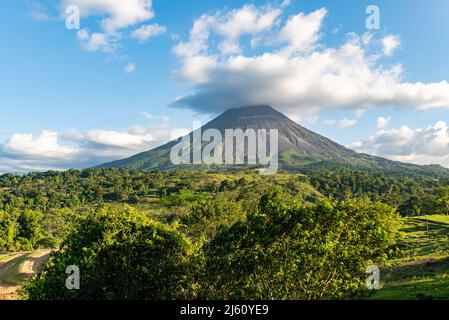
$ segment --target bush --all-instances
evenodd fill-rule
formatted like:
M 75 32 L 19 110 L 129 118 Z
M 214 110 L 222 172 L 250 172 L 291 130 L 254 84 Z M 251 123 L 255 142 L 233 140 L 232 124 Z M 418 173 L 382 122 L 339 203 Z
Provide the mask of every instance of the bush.
M 26 285 L 25 291 L 29 299 L 132 299 L 187 299 L 195 297 L 197 288 L 195 277 L 198 271 L 196 267 L 198 259 L 196 247 L 182 235 L 169 227 L 153 221 L 130 207 L 118 210 L 105 208 L 83 220 L 62 245 L 60 250 L 51 257 L 44 270 Z M 81 290 L 66 290 L 65 283 L 67 276 L 65 269 L 71 265 L 79 266 L 81 277 Z

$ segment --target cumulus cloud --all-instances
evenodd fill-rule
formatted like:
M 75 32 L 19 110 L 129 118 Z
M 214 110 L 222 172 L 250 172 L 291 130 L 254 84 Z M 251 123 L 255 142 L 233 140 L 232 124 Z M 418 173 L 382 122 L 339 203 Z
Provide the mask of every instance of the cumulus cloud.
M 110 35 L 114 35 L 121 29 L 129 27 L 152 19 L 155 15 L 152 6 L 152 0 L 129 0 L 125 1 L 109 0 L 63 0 L 64 7 L 70 5 L 74 5 L 79 8 L 82 17 L 93 16 L 105 16 L 101 22 L 101 26 L 104 32 Z
M 48 158 L 59 160 L 65 160 L 73 158 L 77 153 L 77 149 L 73 147 L 60 145 L 57 132 L 49 131 L 43 131 L 40 135 L 34 136 L 31 134 L 15 134 L 8 140 L 6 142 L 3 147 L 3 151 L 12 155 L 20 155 L 29 159 L 35 158 L 44 155 Z
M 84 50 L 92 52 L 95 51 L 112 52 L 116 50 L 118 46 L 107 34 L 101 33 L 91 33 L 85 28 L 77 31 L 77 38 L 81 46 Z
M 391 118 L 390 116 L 386 117 L 382 117 L 382 116 L 377 118 L 377 126 L 379 129 L 383 129 L 387 127 L 389 124 L 391 120 Z
M 162 34 L 166 32 L 166 28 L 157 24 L 152 24 L 148 25 L 144 25 L 137 29 L 132 32 L 132 37 L 137 38 L 140 42 L 144 42 L 151 38 Z
M 193 57 L 201 57 L 207 55 L 209 47 L 208 41 L 213 34 L 219 35 L 221 38 L 218 44 L 219 51 L 223 54 L 238 53 L 241 49 L 239 45 L 239 41 L 242 36 L 247 35 L 254 37 L 262 33 L 271 29 L 283 11 L 279 8 L 267 6 L 261 8 L 248 4 L 239 9 L 233 9 L 229 11 L 218 11 L 212 15 L 204 14 L 195 21 L 191 30 L 188 41 L 178 43 L 173 50 L 178 56 L 188 60 Z
M 0 173 L 11 172 L 21 172 L 56 169 L 63 169 L 65 165 L 74 161 L 80 156 L 79 148 L 69 144 L 63 145 L 58 132 L 50 131 L 44 131 L 38 135 L 28 134 L 22 134 L 18 133 L 13 135 L 4 143 L 0 145 Z
M 382 39 L 382 44 L 383 48 L 382 49 L 384 54 L 388 56 L 391 56 L 394 52 L 400 45 L 401 44 L 400 39 L 398 36 L 394 35 L 388 35 Z
M 171 106 L 191 109 L 205 113 L 217 113 L 229 108 L 255 104 L 270 104 L 288 114 L 304 117 L 326 109 L 348 108 L 354 110 L 365 110 L 382 106 L 390 106 L 419 109 L 438 107 L 449 107 L 449 83 L 445 81 L 430 83 L 405 81 L 403 66 L 398 64 L 386 66 L 381 63 L 383 55 L 373 51 L 372 41 L 374 34 L 357 35 L 352 33 L 338 47 L 327 47 L 320 42 L 327 13 L 325 8 L 288 17 L 283 16 L 284 7 L 246 5 L 239 9 L 224 10 L 211 14 L 204 14 L 194 21 L 187 40 L 179 42 L 173 49 L 181 64 L 176 73 L 179 78 L 193 86 L 192 94 L 177 99 Z M 387 36 L 384 40 L 383 50 L 390 55 L 399 44 L 399 37 Z
M 322 26 L 323 20 L 327 13 L 326 9 L 322 8 L 309 14 L 300 13 L 291 17 L 285 24 L 285 25 L 280 31 L 278 35 L 278 40 L 287 44 L 288 45 L 281 50 L 281 54 L 291 56 L 292 54 L 304 52 L 314 49 L 319 38 L 319 32 Z
M 154 139 L 152 134 L 147 130 L 143 128 L 135 128 L 129 131 L 123 131 L 123 132 L 111 130 L 93 130 L 86 134 L 85 139 L 89 143 L 97 145 L 104 147 L 109 147 L 127 149 L 133 150 L 147 144 L 151 143 Z
M 427 126 L 426 128 L 412 129 L 407 126 L 403 126 L 398 129 L 382 130 L 367 139 L 355 142 L 348 146 L 360 152 L 385 157 L 393 160 L 418 164 L 440 164 L 449 168 L 449 129 L 448 124 L 444 121 L 438 121 L 436 124 Z
M 99 129 L 82 132 L 71 130 L 61 132 L 51 131 L 44 131 L 36 135 L 29 133 L 18 133 L 13 135 L 0 146 L 0 172 L 25 172 L 30 171 L 59 170 L 71 168 L 81 168 L 90 167 L 105 162 L 131 156 L 137 153 L 149 150 L 171 140 L 178 138 L 188 133 L 188 129 L 171 127 L 167 123 L 150 127 L 136 126 L 128 130 L 122 131 L 103 129 Z
M 78 7 L 82 18 L 91 17 L 100 19 L 98 30 L 90 32 L 85 28 L 77 32 L 77 38 L 82 49 L 92 52 L 95 51 L 102 51 L 108 53 L 116 52 L 121 46 L 121 40 L 130 32 L 129 36 L 138 40 L 143 43 L 150 38 L 161 34 L 165 32 L 166 28 L 157 24 L 148 24 L 147 22 L 155 17 L 152 5 L 152 0 L 129 0 L 125 1 L 111 0 L 61 0 L 63 12 L 65 7 L 69 5 L 74 5 Z

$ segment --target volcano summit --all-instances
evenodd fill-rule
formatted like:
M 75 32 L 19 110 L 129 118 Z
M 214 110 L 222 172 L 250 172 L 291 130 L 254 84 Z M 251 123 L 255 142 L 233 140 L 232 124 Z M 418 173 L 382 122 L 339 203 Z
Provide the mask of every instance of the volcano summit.
M 403 163 L 356 152 L 305 128 L 290 119 L 270 106 L 261 105 L 230 109 L 198 129 L 201 133 L 212 129 L 224 137 L 227 130 L 239 130 L 245 132 L 250 128 L 257 132 L 263 130 L 267 132 L 277 132 L 278 148 L 276 156 L 279 162 L 279 169 L 286 171 L 305 171 L 316 168 L 341 168 L 403 170 L 439 174 L 448 172 L 444 168 L 436 165 L 424 166 Z M 237 167 L 246 167 L 254 169 L 254 164 L 244 165 L 238 162 L 234 165 L 230 165 L 224 160 L 225 165 L 211 165 L 195 163 L 194 158 L 194 150 L 190 150 L 189 161 L 173 162 L 170 157 L 175 147 L 181 144 L 183 137 L 149 151 L 138 154 L 128 158 L 100 165 L 99 167 L 108 168 L 117 168 L 153 170 L 195 169 L 224 170 Z M 195 130 L 183 139 L 195 140 Z M 248 159 L 248 143 L 245 141 L 245 158 Z M 202 148 L 208 147 L 204 140 L 200 143 Z M 225 138 L 223 138 L 218 144 L 225 145 Z M 209 143 L 217 143 L 217 141 L 213 141 Z

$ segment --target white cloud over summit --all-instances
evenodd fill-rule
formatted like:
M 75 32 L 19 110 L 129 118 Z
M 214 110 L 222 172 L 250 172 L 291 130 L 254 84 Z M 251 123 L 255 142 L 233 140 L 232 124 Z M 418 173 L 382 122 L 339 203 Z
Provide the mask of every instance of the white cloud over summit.
M 382 106 L 392 106 L 402 108 L 425 109 L 436 107 L 449 107 L 449 83 L 445 81 L 431 83 L 417 82 L 406 82 L 402 65 L 382 65 L 384 55 L 391 55 L 400 44 L 399 37 L 391 35 L 384 37 L 382 41 L 371 41 L 375 34 L 360 35 L 350 34 L 339 47 L 326 47 L 320 40 L 323 35 L 323 24 L 328 13 L 325 8 L 306 13 L 301 12 L 289 17 L 283 17 L 284 5 L 259 7 L 249 4 L 239 9 L 223 10 L 200 16 L 194 23 L 187 40 L 179 42 L 173 49 L 179 60 L 180 66 L 176 73 L 179 78 L 193 86 L 193 93 L 173 101 L 173 106 L 190 108 L 200 112 L 217 113 L 227 108 L 255 104 L 271 104 L 287 114 L 304 116 L 316 113 L 321 110 L 344 108 L 356 110 L 365 110 Z M 380 48 L 374 48 L 373 42 L 381 44 Z

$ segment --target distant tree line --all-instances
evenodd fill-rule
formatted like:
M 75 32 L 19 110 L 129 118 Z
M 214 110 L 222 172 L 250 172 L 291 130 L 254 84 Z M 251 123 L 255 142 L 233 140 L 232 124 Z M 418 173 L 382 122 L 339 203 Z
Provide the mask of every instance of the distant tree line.
M 435 214 L 449 215 L 449 179 L 441 179 L 430 176 L 418 176 L 386 175 L 382 172 L 358 171 L 346 171 L 322 171 L 312 172 L 308 175 L 311 185 L 316 188 L 319 192 L 328 197 L 341 200 L 354 197 L 359 198 L 367 197 L 373 201 L 380 201 L 396 208 L 401 215 L 406 216 L 413 216 Z

